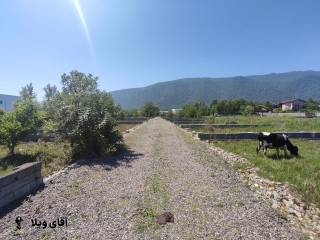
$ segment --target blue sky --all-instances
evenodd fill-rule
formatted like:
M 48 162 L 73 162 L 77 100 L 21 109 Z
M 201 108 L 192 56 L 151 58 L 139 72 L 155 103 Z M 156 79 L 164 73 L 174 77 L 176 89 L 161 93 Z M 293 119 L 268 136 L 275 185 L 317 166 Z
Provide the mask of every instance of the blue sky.
M 184 77 L 213 77 L 258 74 L 299 70 L 320 70 L 320 0 L 157 0 L 78 0 L 88 29 L 88 37 L 74 0 L 2 0 L 0 4 L 0 93 L 11 94 L 18 94 L 21 87 L 30 82 L 34 84 L 39 98 L 43 95 L 42 88 L 48 83 L 59 85 L 61 74 L 76 69 L 86 73 L 91 73 L 100 77 L 99 83 L 100 88 L 108 90 L 145 86 L 156 82 L 172 80 Z

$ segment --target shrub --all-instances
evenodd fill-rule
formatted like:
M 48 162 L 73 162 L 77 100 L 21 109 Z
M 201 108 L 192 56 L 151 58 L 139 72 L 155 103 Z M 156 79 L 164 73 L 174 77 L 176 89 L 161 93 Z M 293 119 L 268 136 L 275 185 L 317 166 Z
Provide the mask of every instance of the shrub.
M 83 155 L 92 155 L 90 154 L 101 155 L 117 147 L 117 143 L 121 142 L 121 135 L 115 128 L 116 124 L 115 117 L 118 117 L 119 109 L 114 103 L 111 95 L 105 92 L 97 89 L 97 77 L 93 77 L 91 74 L 87 75 L 73 70 L 69 75 L 65 74 L 62 77 L 62 92 L 54 99 L 57 101 L 58 111 L 56 115 L 56 119 L 58 123 L 58 128 L 60 132 L 71 140 L 71 144 L 74 158 Z

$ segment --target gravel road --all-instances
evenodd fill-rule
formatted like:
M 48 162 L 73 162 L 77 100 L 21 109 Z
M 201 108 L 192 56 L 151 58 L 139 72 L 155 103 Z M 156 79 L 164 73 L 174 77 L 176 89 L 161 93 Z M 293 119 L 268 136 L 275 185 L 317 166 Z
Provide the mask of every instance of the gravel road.
M 284 239 L 300 239 L 301 235 L 297 232 L 263 200 L 258 197 L 240 180 L 240 176 L 222 160 L 210 153 L 206 144 L 196 141 L 187 133 L 170 123 L 160 118 L 156 118 L 144 123 L 133 132 L 125 136 L 125 142 L 128 147 L 123 154 L 110 157 L 95 163 L 82 162 L 51 180 L 42 191 L 31 197 L 0 219 L 0 239 L 145 239 Z M 31 219 L 35 218 L 49 222 L 53 221 L 59 217 L 67 217 L 69 225 L 45 229 L 31 226 Z M 164 212 L 171 212 L 174 216 L 174 223 L 168 223 L 162 226 L 156 223 L 157 216 Z M 23 220 L 21 230 L 16 230 L 15 221 L 16 216 L 21 216 Z

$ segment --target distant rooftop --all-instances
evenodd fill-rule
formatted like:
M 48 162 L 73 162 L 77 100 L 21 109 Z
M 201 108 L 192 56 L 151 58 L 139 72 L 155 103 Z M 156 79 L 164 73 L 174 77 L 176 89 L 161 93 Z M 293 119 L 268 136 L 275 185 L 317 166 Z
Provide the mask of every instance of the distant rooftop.
M 290 100 L 285 100 L 280 102 L 280 104 L 290 103 L 291 102 L 300 101 L 304 102 L 304 100 L 300 99 L 288 99 Z
M 5 94 L 1 94 L 0 92 L 0 96 L 10 97 L 19 98 L 19 96 L 11 95 Z

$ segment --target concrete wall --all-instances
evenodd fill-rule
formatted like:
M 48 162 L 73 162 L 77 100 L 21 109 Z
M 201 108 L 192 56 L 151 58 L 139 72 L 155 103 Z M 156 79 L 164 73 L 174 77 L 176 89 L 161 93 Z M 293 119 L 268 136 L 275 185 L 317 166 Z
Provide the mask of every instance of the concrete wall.
M 261 114 L 264 116 L 276 116 L 283 117 L 281 116 L 297 117 L 305 117 L 305 113 L 304 112 L 300 112 L 286 113 L 274 113 L 269 112 Z
M 238 140 L 253 139 L 257 139 L 257 137 L 258 133 L 254 132 L 245 132 L 241 133 L 218 133 L 214 134 L 206 133 L 198 133 L 198 135 L 199 139 L 204 140 Z M 296 138 L 312 140 L 320 140 L 320 132 L 282 132 L 286 134 L 287 134 L 289 138 Z
M 251 127 L 255 127 L 272 126 L 269 124 L 203 124 L 199 123 L 201 124 L 181 124 L 180 126 L 183 128 L 189 128 L 202 127 L 206 127 L 223 128 L 236 128 Z
M 27 163 L 22 165 L 18 167 L 18 169 L 6 175 L 0 177 L 0 209 L 7 205 L 28 195 L 33 191 L 37 189 L 43 185 L 43 180 L 41 174 L 41 165 L 39 161 L 35 163 Z
M 118 120 L 118 123 L 121 124 L 141 124 L 145 121 L 141 120 Z

